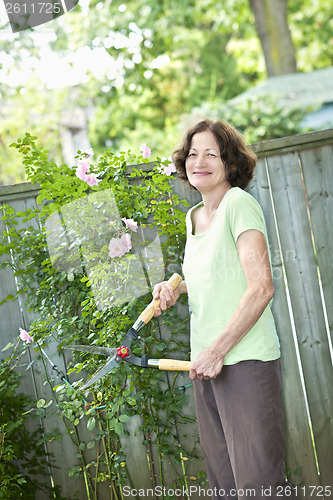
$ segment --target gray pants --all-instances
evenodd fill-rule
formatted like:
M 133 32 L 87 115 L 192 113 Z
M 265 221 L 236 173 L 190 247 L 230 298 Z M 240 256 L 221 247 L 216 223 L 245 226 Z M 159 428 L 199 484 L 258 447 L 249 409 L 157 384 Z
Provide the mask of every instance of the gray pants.
M 282 398 L 281 369 L 280 360 L 265 362 L 253 360 L 223 367 L 221 374 L 215 380 L 207 381 L 194 380 L 194 391 L 200 439 L 204 457 L 210 486 L 214 500 L 247 498 L 268 500 L 296 499 L 293 487 L 285 479 L 284 463 L 284 428 Z

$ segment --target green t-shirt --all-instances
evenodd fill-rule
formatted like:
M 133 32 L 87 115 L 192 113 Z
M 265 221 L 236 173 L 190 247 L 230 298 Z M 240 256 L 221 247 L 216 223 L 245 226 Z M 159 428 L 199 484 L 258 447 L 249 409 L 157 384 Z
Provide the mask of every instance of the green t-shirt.
M 246 289 L 247 285 L 246 279 L 240 263 L 236 243 L 238 236 L 246 230 L 255 229 L 261 231 L 265 236 L 268 248 L 267 234 L 262 209 L 256 200 L 248 193 L 237 187 L 233 187 L 227 192 L 220 203 L 210 227 L 206 233 L 198 236 L 192 234 L 191 214 L 194 209 L 202 204 L 202 202 L 190 209 L 186 216 L 187 236 L 183 266 L 184 276 L 187 286 L 191 316 L 191 359 L 194 360 L 201 351 L 212 344 L 216 338 L 220 335 L 230 319 Z M 267 361 L 274 360 L 280 357 L 279 342 L 271 310 L 270 303 L 257 322 L 245 336 L 225 357 L 224 364 L 229 365 L 246 360 L 256 360 Z

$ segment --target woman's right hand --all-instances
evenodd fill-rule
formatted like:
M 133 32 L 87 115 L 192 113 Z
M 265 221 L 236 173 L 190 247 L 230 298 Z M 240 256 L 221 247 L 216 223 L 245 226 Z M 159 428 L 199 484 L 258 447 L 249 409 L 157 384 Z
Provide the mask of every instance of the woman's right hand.
M 182 288 L 181 288 L 184 283 L 184 280 L 174 291 L 171 285 L 166 280 L 155 285 L 153 291 L 153 298 L 156 300 L 160 299 L 160 306 L 156 310 L 154 316 L 156 317 L 160 316 L 163 311 L 175 304 L 179 297 L 182 292 Z

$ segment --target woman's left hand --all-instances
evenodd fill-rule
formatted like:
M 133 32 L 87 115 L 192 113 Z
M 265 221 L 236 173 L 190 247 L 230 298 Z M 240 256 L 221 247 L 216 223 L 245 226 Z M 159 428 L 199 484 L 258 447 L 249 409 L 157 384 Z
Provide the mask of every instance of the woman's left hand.
M 215 350 L 210 347 L 205 349 L 199 354 L 194 362 L 192 362 L 190 372 L 190 378 L 193 380 L 197 378 L 200 380 L 208 380 L 215 379 L 222 369 L 223 365 L 224 358 L 218 354 Z

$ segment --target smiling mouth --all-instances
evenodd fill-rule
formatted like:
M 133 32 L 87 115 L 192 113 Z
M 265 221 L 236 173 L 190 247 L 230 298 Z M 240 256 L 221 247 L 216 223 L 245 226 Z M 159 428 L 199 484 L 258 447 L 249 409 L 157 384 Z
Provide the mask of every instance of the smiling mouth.
M 210 174 L 210 172 L 194 172 L 194 175 L 201 176 L 211 175 Z

